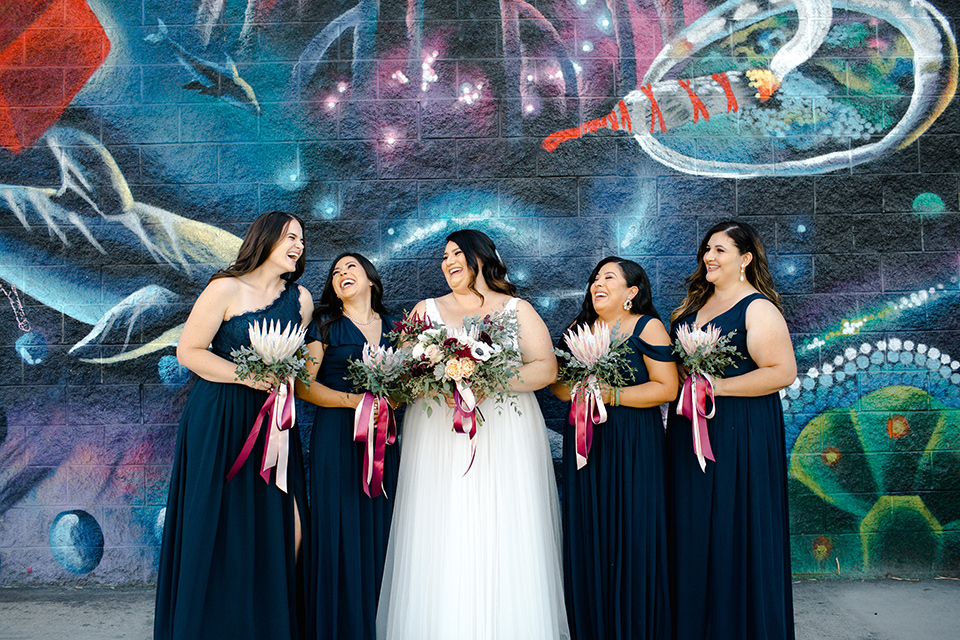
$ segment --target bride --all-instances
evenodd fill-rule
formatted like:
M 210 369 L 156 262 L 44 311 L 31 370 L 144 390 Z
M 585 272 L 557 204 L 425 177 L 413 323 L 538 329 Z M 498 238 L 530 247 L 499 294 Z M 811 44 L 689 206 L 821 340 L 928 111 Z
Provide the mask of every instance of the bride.
M 452 431 L 453 415 L 450 399 L 445 407 L 432 399 L 418 399 L 408 408 L 404 422 L 401 462 L 396 501 L 377 618 L 377 635 L 380 640 L 452 640 L 519 638 L 529 640 L 570 638 L 564 606 L 557 493 L 546 427 L 533 392 L 554 381 L 558 369 L 547 327 L 530 304 L 512 296 L 515 290 L 490 238 L 476 230 L 460 230 L 448 236 L 441 266 L 451 294 L 419 302 L 413 311 L 450 327 L 462 327 L 463 319 L 504 310 L 515 310 L 520 328 L 519 345 L 523 360 L 510 384 L 516 399 L 499 402 L 487 398 L 479 407 L 484 419 L 478 429 L 475 461 L 466 473 L 471 457 L 470 437 Z

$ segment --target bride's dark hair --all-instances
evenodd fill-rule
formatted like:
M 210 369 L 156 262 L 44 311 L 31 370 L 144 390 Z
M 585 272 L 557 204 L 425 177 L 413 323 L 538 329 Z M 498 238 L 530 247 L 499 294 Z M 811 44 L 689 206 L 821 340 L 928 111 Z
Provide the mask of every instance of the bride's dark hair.
M 503 263 L 492 240 L 485 234 L 479 231 L 470 229 L 462 229 L 454 232 L 447 236 L 446 241 L 455 243 L 463 253 L 471 273 L 471 280 L 468 288 L 480 297 L 482 303 L 483 297 L 475 286 L 478 275 L 483 277 L 484 281 L 491 290 L 512 296 L 516 296 L 516 286 L 508 280 L 506 267 Z
M 602 259 L 591 273 L 588 279 L 585 293 L 580 312 L 569 328 L 581 325 L 591 326 L 597 319 L 598 315 L 594 308 L 590 287 L 605 264 L 616 263 L 623 273 L 628 288 L 636 286 L 638 290 L 637 295 L 633 298 L 630 313 L 637 315 L 647 315 L 660 319 L 652 301 L 651 287 L 648 276 L 642 267 L 634 261 L 613 256 Z
M 290 221 L 296 221 L 300 224 L 301 230 L 305 232 L 304 221 L 297 216 L 279 211 L 272 211 L 260 215 L 252 224 L 245 236 L 238 252 L 238 256 L 232 265 L 213 274 L 209 280 L 227 277 L 238 277 L 251 272 L 266 262 L 270 254 L 279 241 Z M 294 272 L 284 274 L 280 277 L 293 283 L 303 274 L 305 267 L 305 250 L 297 260 Z

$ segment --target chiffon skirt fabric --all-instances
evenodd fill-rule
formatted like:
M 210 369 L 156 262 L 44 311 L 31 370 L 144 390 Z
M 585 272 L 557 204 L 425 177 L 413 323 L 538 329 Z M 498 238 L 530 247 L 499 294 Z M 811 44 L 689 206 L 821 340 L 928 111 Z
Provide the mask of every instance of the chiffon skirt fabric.
M 666 515 L 665 511 L 663 450 L 664 432 L 659 408 L 608 407 L 608 420 L 595 427 L 587 465 L 577 470 L 575 449 L 576 428 L 568 423 L 564 439 L 563 477 L 564 569 L 567 592 L 567 610 L 573 637 L 577 640 L 669 640 L 671 632 L 668 591 Z
M 701 471 L 693 451 L 690 421 L 672 414 L 667 433 L 667 484 L 670 508 L 668 527 L 671 535 L 670 566 L 675 632 L 677 640 L 703 640 L 713 638 L 740 638 L 746 640 L 791 640 L 795 637 L 790 560 L 784 425 L 778 394 L 759 397 L 717 397 L 716 417 L 708 423 L 710 440 L 717 462 L 708 461 L 706 471 Z
M 393 444 L 386 448 L 384 482 L 385 493 L 375 498 L 368 497 L 361 488 L 363 456 L 362 444 L 353 441 L 354 413 L 352 409 L 318 408 L 313 425 L 310 451 L 311 467 L 311 528 L 307 622 L 308 638 L 315 640 L 374 640 L 376 609 L 396 487 L 399 447 Z
M 155 618 L 155 639 L 180 640 L 229 637 L 269 640 L 291 640 L 302 637 L 304 579 L 295 552 L 295 509 L 304 527 L 304 539 L 308 539 L 307 498 L 300 441 L 295 429 L 291 431 L 287 494 L 272 483 L 268 485 L 259 475 L 264 439 L 262 434 L 245 464 L 231 481 L 225 480 L 268 394 L 237 384 L 214 383 L 201 379 L 196 382 L 182 416 L 177 439 L 159 563 Z
M 545 425 L 533 393 L 520 393 L 514 403 L 482 402 L 483 423 L 478 429 L 476 457 L 470 471 L 470 438 L 452 431 L 452 410 L 430 401 L 428 417 L 426 400 L 418 400 L 408 409 L 404 424 L 400 473 L 377 619 L 377 638 L 419 640 L 521 639 L 526 640 L 569 638 L 563 593 L 559 513 L 555 478 Z

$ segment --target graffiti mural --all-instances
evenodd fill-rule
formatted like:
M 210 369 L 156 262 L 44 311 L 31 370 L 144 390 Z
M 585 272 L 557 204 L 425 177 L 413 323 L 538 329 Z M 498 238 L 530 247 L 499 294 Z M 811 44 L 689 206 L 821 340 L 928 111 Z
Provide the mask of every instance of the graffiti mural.
M 765 238 L 802 373 L 782 395 L 787 414 L 794 568 L 799 575 L 853 575 L 960 571 L 960 198 L 956 31 L 960 10 L 953 0 L 764 1 L 508 0 L 456 3 L 427 0 L 176 0 L 149 4 L 110 0 L 25 0 L 0 7 L 0 361 L 0 584 L 140 584 L 153 582 L 177 420 L 192 382 L 173 354 L 182 322 L 211 274 L 231 261 L 248 223 L 263 211 L 285 208 L 306 218 L 308 267 L 303 282 L 315 292 L 331 258 L 347 249 L 368 254 L 382 273 L 389 303 L 398 312 L 443 289 L 437 262 L 444 236 L 463 225 L 481 228 L 495 239 L 515 281 L 557 335 L 577 312 L 586 277 L 598 259 L 614 253 L 640 261 L 652 278 L 657 308 L 665 317 L 681 300 L 701 233 L 722 218 L 744 216 Z M 544 395 L 543 410 L 555 431 L 565 418 L 562 406 Z

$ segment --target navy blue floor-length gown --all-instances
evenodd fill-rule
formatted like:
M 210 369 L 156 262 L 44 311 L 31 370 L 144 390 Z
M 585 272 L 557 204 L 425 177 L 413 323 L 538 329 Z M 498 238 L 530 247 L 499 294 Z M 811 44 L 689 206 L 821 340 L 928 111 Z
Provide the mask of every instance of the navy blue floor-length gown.
M 313 424 L 310 449 L 310 478 L 312 530 L 309 577 L 308 638 L 322 640 L 374 640 L 376 632 L 376 613 L 393 508 L 399 462 L 399 443 L 386 447 L 384 471 L 385 494 L 372 499 L 364 493 L 361 483 L 364 444 L 354 441 L 354 409 L 317 407 Z M 336 391 L 353 392 L 353 384 L 345 378 L 349 359 L 360 359 L 365 338 L 351 320 L 342 317 L 330 325 L 317 381 Z M 394 318 L 381 318 L 381 345 L 390 346 L 386 334 L 393 328 Z M 315 325 L 311 325 L 311 336 L 320 341 Z
M 708 432 L 716 463 L 708 460 L 705 473 L 700 468 L 693 449 L 690 421 L 671 412 L 667 433 L 667 471 L 668 515 L 671 538 L 670 559 L 671 597 L 675 635 L 678 640 L 769 640 L 794 639 L 794 632 L 786 480 L 785 429 L 779 393 L 756 397 L 716 397 L 716 416 L 708 422 Z M 719 327 L 723 335 L 736 330 L 731 342 L 743 356 L 725 370 L 722 377 L 730 378 L 758 368 L 747 352 L 745 318 L 749 303 L 764 297 L 755 292 L 708 323 Z M 695 320 L 693 313 L 677 322 L 689 324 Z
M 564 575 L 567 615 L 574 640 L 669 639 L 670 629 L 667 570 L 667 549 L 663 457 L 664 432 L 660 408 L 608 407 L 607 421 L 594 427 L 593 439 L 586 466 L 577 471 L 575 426 L 567 424 L 563 442 L 563 499 L 562 503 Z M 642 356 L 673 363 L 670 346 L 650 345 L 638 337 L 651 316 L 641 316 L 629 341 L 628 362 L 634 370 L 632 385 L 650 381 Z
M 155 639 L 174 640 L 241 638 L 248 640 L 287 640 L 303 637 L 303 571 L 298 569 L 295 552 L 295 508 L 299 510 L 301 524 L 308 521 L 302 450 L 295 428 L 289 437 L 288 494 L 259 476 L 263 452 L 264 430 L 244 466 L 230 482 L 226 479 L 268 394 L 236 383 L 217 383 L 199 379 L 193 388 L 182 415 L 178 431 L 159 562 L 155 622 Z M 224 321 L 213 340 L 213 353 L 230 360 L 230 351 L 248 343 L 249 322 L 275 319 L 300 325 L 299 286 L 288 284 L 275 301 L 263 309 L 239 315 Z

